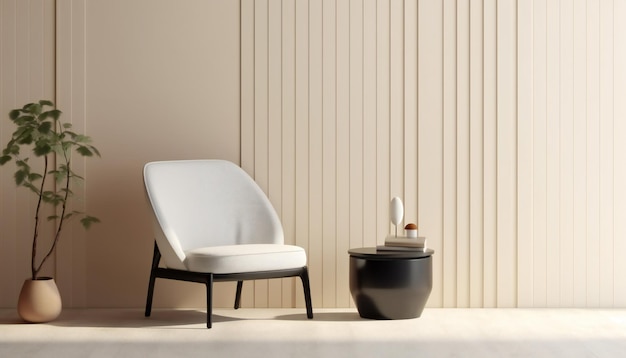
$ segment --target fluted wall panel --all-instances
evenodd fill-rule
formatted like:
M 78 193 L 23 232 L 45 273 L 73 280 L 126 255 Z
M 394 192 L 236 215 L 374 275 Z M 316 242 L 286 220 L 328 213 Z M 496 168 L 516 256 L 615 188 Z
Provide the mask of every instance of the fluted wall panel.
M 289 239 L 308 249 L 315 305 L 341 308 L 352 304 L 347 286 L 349 248 L 381 244 L 390 230 L 387 204 L 394 195 L 405 200 L 405 222 L 416 222 L 435 252 L 433 291 L 428 305 L 440 307 L 610 307 L 626 305 L 626 284 L 618 273 L 624 268 L 617 251 L 624 248 L 624 179 L 626 164 L 623 157 L 624 105 L 615 99 L 625 95 L 626 76 L 619 65 L 625 56 L 626 32 L 621 31 L 626 9 L 623 2 L 610 0 L 566 1 L 369 0 L 305 1 L 243 1 L 242 41 L 250 50 L 248 58 L 242 50 L 242 83 L 250 85 L 241 103 L 242 117 L 242 161 L 280 209 Z M 274 76 L 281 76 L 282 82 L 267 86 Z M 280 161 L 280 165 L 268 167 L 267 162 Z

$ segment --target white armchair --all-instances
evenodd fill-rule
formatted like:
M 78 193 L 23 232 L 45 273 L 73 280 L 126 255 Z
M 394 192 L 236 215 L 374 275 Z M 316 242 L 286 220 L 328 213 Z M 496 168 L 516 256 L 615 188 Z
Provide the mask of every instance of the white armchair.
M 213 282 L 224 281 L 237 281 L 237 285 L 234 308 L 239 308 L 243 280 L 265 279 L 298 276 L 302 279 L 308 319 L 313 317 L 306 253 L 302 247 L 285 245 L 281 223 L 269 200 L 255 182 L 241 168 L 230 162 L 221 160 L 183 160 L 176 161 L 151 162 L 144 166 L 144 182 L 148 198 L 153 210 L 155 242 L 145 313 L 146 317 L 150 316 L 156 277 L 202 283 L 206 285 L 207 295 L 207 328 L 211 328 Z M 164 267 L 159 267 L 161 261 Z

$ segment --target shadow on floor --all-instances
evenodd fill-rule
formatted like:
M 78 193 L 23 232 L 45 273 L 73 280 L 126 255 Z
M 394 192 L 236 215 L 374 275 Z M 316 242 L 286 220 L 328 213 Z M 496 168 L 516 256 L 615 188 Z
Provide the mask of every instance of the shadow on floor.
M 144 317 L 143 310 L 103 310 L 99 312 L 92 310 L 84 312 L 71 312 L 51 323 L 58 326 L 79 327 L 100 327 L 123 328 L 158 327 L 181 328 L 199 328 L 198 325 L 202 328 L 206 328 L 206 311 L 198 310 L 153 310 L 151 317 Z M 240 320 L 237 318 L 213 314 L 212 319 L 213 323 L 233 321 Z
M 316 312 L 313 310 L 314 316 L 313 320 L 317 321 L 334 322 L 361 321 L 367 321 L 367 319 L 361 318 L 357 312 Z M 275 319 L 279 320 L 296 321 L 301 321 L 307 319 L 305 312 L 301 314 L 293 314 L 277 316 Z
M 57 319 L 45 324 L 61 327 L 89 327 L 112 328 L 167 328 L 190 329 L 205 328 L 206 318 L 206 311 L 200 310 L 177 310 L 159 309 L 153 310 L 151 317 L 145 317 L 142 309 L 68 309 L 63 311 Z M 249 316 L 244 313 L 239 313 L 235 316 L 213 313 L 212 320 L 214 324 L 226 322 L 251 320 L 308 321 L 305 310 L 301 313 L 293 313 L 282 315 L 259 317 L 253 314 Z M 314 311 L 313 321 L 328 322 L 369 321 L 360 317 L 357 312 L 318 312 Z M 16 313 L 0 316 L 0 324 L 30 324 L 21 320 Z
M 136 309 L 91 309 L 87 310 L 79 309 L 71 309 L 63 311 L 59 317 L 55 320 L 46 324 L 54 326 L 65 327 L 87 327 L 120 328 L 163 327 L 190 328 L 205 327 L 206 319 L 206 312 L 199 310 L 153 310 L 151 317 L 144 317 L 144 310 Z M 5 324 L 22 324 L 26 325 L 31 324 L 21 320 L 17 314 L 18 313 L 6 315 L 0 318 L 0 325 Z M 236 321 L 240 319 L 238 318 L 213 314 L 213 323 L 221 322 Z

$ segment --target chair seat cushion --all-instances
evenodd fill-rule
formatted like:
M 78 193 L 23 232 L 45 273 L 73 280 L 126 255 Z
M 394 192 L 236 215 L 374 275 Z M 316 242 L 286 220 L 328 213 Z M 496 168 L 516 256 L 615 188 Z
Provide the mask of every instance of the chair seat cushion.
M 186 256 L 185 264 L 188 270 L 196 272 L 224 274 L 279 270 L 298 268 L 306 266 L 306 254 L 303 248 L 291 245 L 273 244 L 246 244 L 244 245 L 232 245 L 205 247 L 189 250 L 185 252 Z

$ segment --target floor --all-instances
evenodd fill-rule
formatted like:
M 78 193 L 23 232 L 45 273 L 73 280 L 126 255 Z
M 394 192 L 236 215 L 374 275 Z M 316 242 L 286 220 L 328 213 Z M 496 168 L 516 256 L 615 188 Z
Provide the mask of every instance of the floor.
M 205 312 L 198 310 L 154 310 L 151 318 L 144 318 L 141 310 L 127 309 L 66 309 L 56 321 L 46 324 L 25 324 L 20 322 L 14 310 L 0 310 L 0 357 L 191 357 L 200 356 L 225 357 L 504 357 L 626 357 L 626 310 L 564 309 L 431 309 L 427 308 L 419 319 L 381 321 L 362 319 L 354 309 L 314 309 L 315 319 L 307 320 L 303 309 L 215 309 L 213 329 L 205 329 Z

